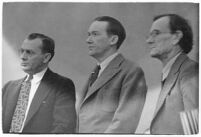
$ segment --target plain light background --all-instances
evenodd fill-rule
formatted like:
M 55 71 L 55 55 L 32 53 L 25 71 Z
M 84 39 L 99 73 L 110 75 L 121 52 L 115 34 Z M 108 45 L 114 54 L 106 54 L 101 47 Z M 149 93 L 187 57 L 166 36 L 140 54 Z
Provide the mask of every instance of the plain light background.
M 73 80 L 76 87 L 77 98 L 79 98 L 79 94 L 82 90 L 88 76 L 95 65 L 96 61 L 89 56 L 86 41 L 88 28 L 94 18 L 105 15 L 114 17 L 120 21 L 126 29 L 127 37 L 120 49 L 120 52 L 127 58 L 138 63 L 144 71 L 148 88 L 149 88 L 145 105 L 137 132 L 140 133 L 144 131 L 149 126 L 153 113 L 159 92 L 160 75 L 162 70 L 160 61 L 150 58 L 148 45 L 146 43 L 146 37 L 149 32 L 152 22 L 154 16 L 159 14 L 168 13 L 176 13 L 188 19 L 192 27 L 194 36 L 194 46 L 192 52 L 188 55 L 193 59 L 198 61 L 199 50 L 198 46 L 199 34 L 198 36 L 199 29 L 198 25 L 199 17 L 199 4 L 193 3 L 114 3 L 71 3 L 67 2 L 57 3 L 53 2 L 49 3 L 29 2 L 12 2 L 8 3 L 3 3 L 3 23 L 2 30 L 3 28 L 2 49 L 2 85 L 3 85 L 10 80 L 14 80 L 25 76 L 25 73 L 20 69 L 18 53 L 17 51 L 28 34 L 35 32 L 45 34 L 53 38 L 56 44 L 55 55 L 53 59 L 50 63 L 50 67 L 52 70 Z

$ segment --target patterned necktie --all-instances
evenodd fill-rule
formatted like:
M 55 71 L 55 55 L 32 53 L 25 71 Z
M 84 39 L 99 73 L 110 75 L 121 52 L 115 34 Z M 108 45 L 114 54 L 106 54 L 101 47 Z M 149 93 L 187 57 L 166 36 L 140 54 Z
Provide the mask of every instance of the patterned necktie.
M 29 75 L 29 77 L 27 81 L 25 81 L 22 83 L 19 95 L 17 103 L 14 114 L 12 120 L 10 131 L 11 132 L 19 133 L 21 130 L 24 120 L 27 107 L 28 103 L 29 95 L 31 87 L 31 79 L 34 77 L 31 75 Z
M 90 79 L 90 84 L 88 85 L 92 86 L 93 82 L 94 83 L 98 76 L 99 72 L 101 68 L 100 65 L 97 65 L 95 69 L 94 68 L 94 72 L 92 72 Z

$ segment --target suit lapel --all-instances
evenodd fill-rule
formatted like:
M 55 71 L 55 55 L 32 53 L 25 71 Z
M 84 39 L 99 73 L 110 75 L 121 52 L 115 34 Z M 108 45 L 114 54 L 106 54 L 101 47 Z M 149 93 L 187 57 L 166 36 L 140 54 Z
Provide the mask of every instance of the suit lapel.
M 175 74 L 170 76 L 170 74 L 166 80 L 165 84 L 164 85 L 162 90 L 161 88 L 161 91 L 157 104 L 155 111 L 155 115 L 156 115 L 162 106 L 168 94 L 171 90 L 174 85 L 175 84 L 178 77 L 178 73 Z
M 11 121 L 7 123 L 9 123 L 13 120 L 12 119 L 16 106 L 18 99 L 19 94 L 22 82 L 23 82 L 25 78 L 22 78 L 24 79 L 20 79 L 17 83 L 16 81 L 16 85 L 11 88 L 13 89 L 10 89 L 7 96 L 6 105 L 7 106 L 4 111 L 5 111 L 5 118 L 8 118 L 8 121 Z
M 81 93 L 80 94 L 80 99 L 79 99 L 77 104 L 78 104 L 77 108 L 79 109 L 77 110 L 78 112 L 80 108 L 82 103 L 84 100 L 86 96 L 88 89 L 89 85 L 89 81 L 90 77 L 89 75 L 87 82 L 84 87 Z
M 171 89 L 173 88 L 176 82 L 179 75 L 179 70 L 182 64 L 187 58 L 188 57 L 184 54 L 181 54 L 176 60 L 172 67 L 171 68 L 171 69 L 167 77 L 163 87 L 161 90 L 161 91 L 157 104 L 155 111 L 154 117 L 156 116 L 162 106 L 165 101 L 166 98 L 168 94 L 170 94 Z
M 29 110 L 25 123 L 25 126 L 37 111 L 42 103 L 43 103 L 43 101 L 51 90 L 51 86 L 50 86 L 52 81 L 51 80 L 51 76 L 52 72 L 48 69 L 43 77 L 39 86 L 35 94 L 31 104 Z
M 98 78 L 88 90 L 86 96 L 83 101 L 82 103 L 87 99 L 99 89 L 106 83 L 116 74 L 120 71 L 120 67 L 119 67 L 122 62 L 124 59 L 122 55 L 120 54 L 118 54 L 110 63 L 101 74 Z

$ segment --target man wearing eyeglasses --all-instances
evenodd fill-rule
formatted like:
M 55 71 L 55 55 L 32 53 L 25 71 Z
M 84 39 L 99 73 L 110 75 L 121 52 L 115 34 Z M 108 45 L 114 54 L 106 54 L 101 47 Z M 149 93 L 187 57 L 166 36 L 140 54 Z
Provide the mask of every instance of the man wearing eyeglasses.
M 162 63 L 163 67 L 162 74 L 162 83 L 161 92 L 159 96 L 154 115 L 151 123 L 150 130 L 151 134 L 184 134 L 180 118 L 180 112 L 187 111 L 198 108 L 198 63 L 190 59 L 187 55 L 192 49 L 193 41 L 192 29 L 191 28 L 186 20 L 180 16 L 175 14 L 163 14 L 155 17 L 152 25 L 150 30 L 150 34 L 146 42 L 150 45 L 151 50 L 150 53 L 151 57 L 159 59 Z
M 20 134 L 29 133 L 35 134 L 66 133 L 74 133 L 76 124 L 75 99 L 75 88 L 72 80 L 64 77 L 53 72 L 49 69 L 48 65 L 54 55 L 54 49 L 55 47 L 54 40 L 49 37 L 42 34 L 36 33 L 32 33 L 24 40 L 20 50 L 20 54 L 21 66 L 22 70 L 27 74 L 27 76 L 18 80 L 13 81 L 9 81 L 3 88 L 2 99 L 2 125 L 3 133 L 16 133 Z

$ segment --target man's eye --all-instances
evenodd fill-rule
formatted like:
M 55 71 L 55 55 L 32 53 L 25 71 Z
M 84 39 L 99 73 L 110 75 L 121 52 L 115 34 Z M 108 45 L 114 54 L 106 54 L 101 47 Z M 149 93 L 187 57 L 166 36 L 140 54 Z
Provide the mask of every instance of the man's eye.
M 150 35 L 154 37 L 160 34 L 160 32 L 158 31 L 153 31 Z
M 32 55 L 35 53 L 33 51 L 29 51 L 28 49 L 27 54 Z
M 160 33 L 161 32 L 157 31 L 156 30 L 155 35 L 159 35 Z
M 92 33 L 93 36 L 97 36 L 99 34 L 97 33 Z

